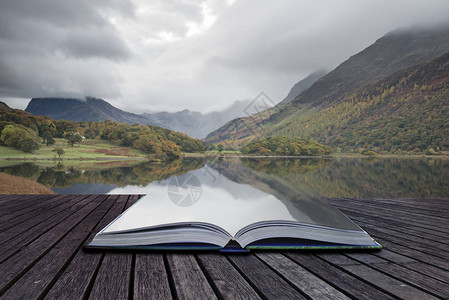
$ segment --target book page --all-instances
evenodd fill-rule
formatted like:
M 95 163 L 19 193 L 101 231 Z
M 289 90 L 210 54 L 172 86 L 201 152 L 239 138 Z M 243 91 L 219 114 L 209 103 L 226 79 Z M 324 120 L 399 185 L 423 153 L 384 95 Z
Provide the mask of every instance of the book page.
M 105 233 L 158 226 L 158 225 L 185 222 L 204 222 L 214 224 L 224 229 L 232 236 L 239 230 L 247 225 L 260 221 L 271 220 L 295 220 L 281 200 L 270 194 L 257 189 L 247 184 L 240 184 L 232 181 L 211 168 L 206 167 L 180 176 L 173 177 L 159 183 L 155 182 L 150 184 L 148 188 L 148 194 L 141 199 L 103 231 Z M 304 221 L 310 220 L 304 214 L 302 217 Z

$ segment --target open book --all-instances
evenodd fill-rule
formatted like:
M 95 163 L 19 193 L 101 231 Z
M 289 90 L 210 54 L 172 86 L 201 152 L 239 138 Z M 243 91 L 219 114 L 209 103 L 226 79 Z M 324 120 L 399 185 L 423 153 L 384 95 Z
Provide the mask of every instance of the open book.
M 299 249 L 358 248 L 379 249 L 383 247 L 375 241 L 364 231 L 343 214 L 323 199 L 301 199 L 307 197 L 282 198 L 247 184 L 238 183 L 229 179 L 213 169 L 204 170 L 204 168 L 157 183 L 150 184 L 147 194 L 97 234 L 87 248 L 107 248 L 192 250 L 194 249 L 230 251 L 243 251 L 251 249 Z

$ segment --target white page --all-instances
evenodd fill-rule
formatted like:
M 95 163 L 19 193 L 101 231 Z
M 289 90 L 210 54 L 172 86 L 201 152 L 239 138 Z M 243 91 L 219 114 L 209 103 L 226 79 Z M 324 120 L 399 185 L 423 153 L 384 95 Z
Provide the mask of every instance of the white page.
M 176 185 L 168 185 L 170 179 L 159 183 L 151 183 L 147 188 L 147 195 L 129 209 L 103 232 L 107 233 L 118 231 L 149 227 L 165 224 L 184 222 L 205 222 L 217 225 L 224 229 L 233 236 L 239 230 L 248 225 L 259 221 L 276 220 L 286 220 L 295 221 L 284 204 L 274 196 L 259 190 L 249 185 L 239 184 L 228 179 L 214 170 L 206 167 L 198 170 L 192 171 L 181 177 L 185 179 L 192 175 L 198 179 L 196 183 L 201 182 L 192 188 L 185 185 L 176 190 Z M 177 205 L 172 201 L 179 195 L 179 199 L 190 193 L 197 201 L 191 205 L 185 207 Z M 301 215 L 302 222 L 311 222 L 307 216 Z

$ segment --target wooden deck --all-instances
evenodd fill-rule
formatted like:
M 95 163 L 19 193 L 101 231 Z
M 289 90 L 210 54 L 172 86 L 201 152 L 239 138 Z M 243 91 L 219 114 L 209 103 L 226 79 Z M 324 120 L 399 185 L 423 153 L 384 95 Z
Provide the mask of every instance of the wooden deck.
M 0 299 L 190 299 L 425 299 L 449 298 L 449 199 L 333 199 L 329 200 L 384 245 L 385 249 L 378 252 L 339 252 L 335 253 L 313 252 L 258 252 L 247 255 L 225 255 L 217 253 L 205 253 L 85 252 L 82 247 L 98 231 L 138 199 L 139 195 L 63 195 L 41 196 L 0 196 Z

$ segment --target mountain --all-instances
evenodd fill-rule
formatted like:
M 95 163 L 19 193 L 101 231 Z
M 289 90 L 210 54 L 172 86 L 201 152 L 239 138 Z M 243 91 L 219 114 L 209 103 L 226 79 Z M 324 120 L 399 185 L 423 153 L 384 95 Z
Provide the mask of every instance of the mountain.
M 137 123 L 153 125 L 159 125 L 157 124 L 149 123 L 146 118 L 140 115 L 127 112 L 119 109 L 113 106 L 106 101 L 102 99 L 90 97 L 86 97 L 85 99 L 55 98 L 32 98 L 25 110 L 27 112 L 37 116 L 42 115 L 56 120 L 85 121 L 90 121 L 97 122 L 109 120 L 116 122 L 119 122 L 131 124 Z
M 184 132 L 190 136 L 197 138 L 204 138 L 211 131 L 218 128 L 226 123 L 226 122 L 235 118 L 245 116 L 245 109 L 250 103 L 250 101 L 236 101 L 229 107 L 222 111 L 216 111 L 204 114 L 196 111 L 184 110 L 175 113 L 163 112 L 159 112 L 150 114 L 146 113 L 141 115 L 145 117 L 160 126 L 176 131 Z
M 102 99 L 90 97 L 83 99 L 57 98 L 32 98 L 25 110 L 25 111 L 37 116 L 42 115 L 57 120 L 84 121 L 92 121 L 96 122 L 108 120 L 130 124 L 138 123 L 142 124 L 158 126 L 185 133 L 190 136 L 198 138 L 203 138 L 211 131 L 223 125 L 230 120 L 245 115 L 245 108 L 249 103 L 249 101 L 237 101 L 230 107 L 222 111 L 217 111 L 204 114 L 195 111 L 185 110 L 173 113 L 165 112 L 135 114 L 118 109 Z
M 15 109 L 10 108 L 7 104 L 1 101 L 0 102 L 0 110 L 8 111 L 12 111 Z
M 283 100 L 278 103 L 278 106 L 282 106 L 286 105 L 296 98 L 298 96 L 304 91 L 314 84 L 319 79 L 327 74 L 328 73 L 324 70 L 321 70 L 314 72 L 294 85 L 291 89 L 288 94 Z
M 234 119 L 208 135 L 205 142 L 224 142 L 236 146 L 247 143 L 256 137 L 275 136 L 286 136 L 310 138 L 331 146 L 338 150 L 357 151 L 361 148 L 368 148 L 380 151 L 413 150 L 422 150 L 432 147 L 449 147 L 444 144 L 438 145 L 442 140 L 436 137 L 424 144 L 420 143 L 421 133 L 428 130 L 423 123 L 412 125 L 413 114 L 419 114 L 421 118 L 429 117 L 435 120 L 425 123 L 433 128 L 429 123 L 438 123 L 446 118 L 447 96 L 445 53 L 449 51 L 449 27 L 438 29 L 425 29 L 411 31 L 401 30 L 389 33 L 361 52 L 351 57 L 329 73 L 318 80 L 310 87 L 285 106 L 278 105 L 273 109 L 250 118 Z M 404 137 L 401 132 L 397 137 L 387 131 L 392 129 L 394 123 L 404 132 L 408 132 L 407 145 L 396 140 Z M 437 74 L 443 85 L 428 76 L 412 76 L 416 71 L 424 74 Z M 429 116 L 425 105 L 432 106 L 439 110 L 434 112 Z M 406 118 L 400 122 L 396 124 L 397 118 Z M 413 86 L 411 90 L 404 82 Z M 408 105 L 404 99 L 411 100 Z M 438 132 L 444 136 L 448 133 Z M 412 103 L 417 106 L 411 108 Z

